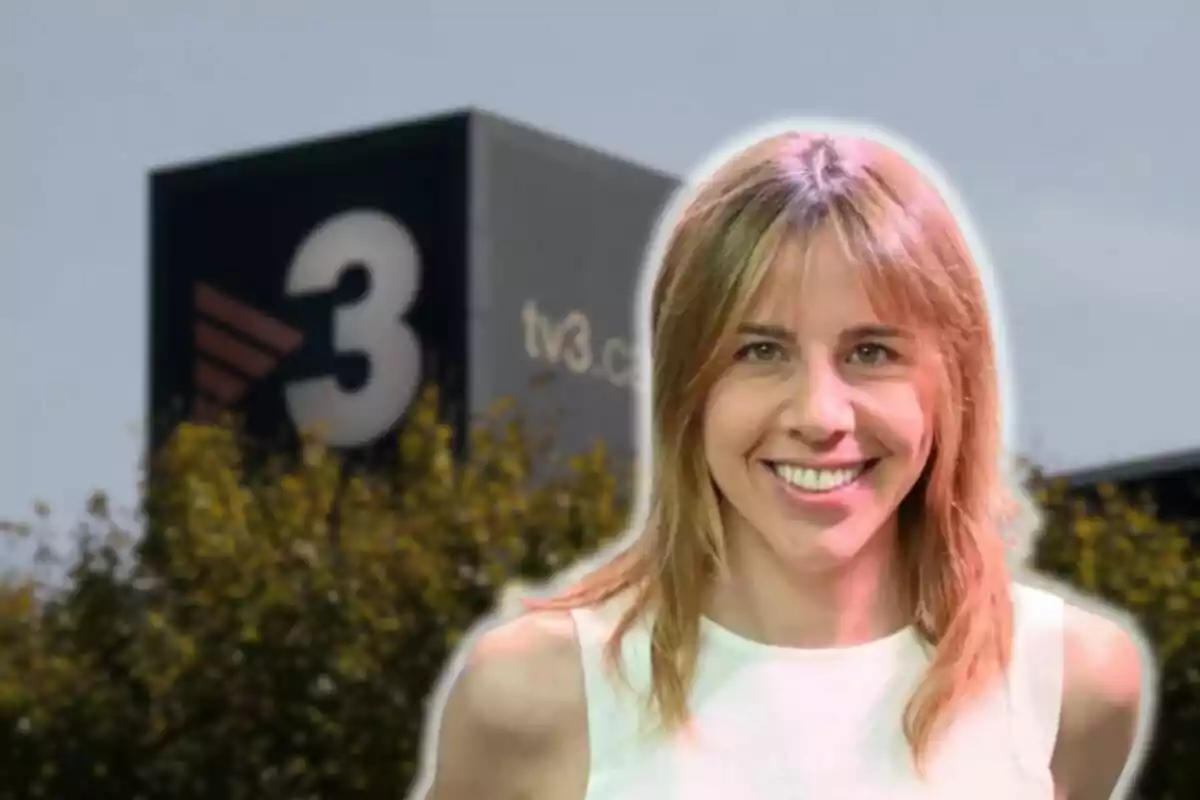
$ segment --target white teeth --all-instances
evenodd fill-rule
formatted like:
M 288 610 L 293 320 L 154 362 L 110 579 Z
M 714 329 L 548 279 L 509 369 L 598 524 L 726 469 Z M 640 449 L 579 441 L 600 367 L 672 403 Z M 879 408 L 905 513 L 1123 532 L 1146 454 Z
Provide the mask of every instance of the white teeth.
M 793 466 L 785 464 L 775 464 L 774 470 L 778 476 L 790 484 L 807 491 L 814 492 L 827 492 L 853 482 L 865 471 L 866 465 L 862 464 L 855 467 L 830 470 L 822 470 Z

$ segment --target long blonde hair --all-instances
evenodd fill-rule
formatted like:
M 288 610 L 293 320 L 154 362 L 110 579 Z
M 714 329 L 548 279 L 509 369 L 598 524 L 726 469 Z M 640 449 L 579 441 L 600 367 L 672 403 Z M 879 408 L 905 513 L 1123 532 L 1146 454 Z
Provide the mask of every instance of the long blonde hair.
M 760 295 L 773 258 L 784 243 L 833 232 L 861 271 L 873 303 L 936 331 L 943 364 L 932 452 L 920 480 L 900 505 L 902 579 L 914 628 L 931 650 L 931 662 L 905 710 L 903 728 L 919 770 L 935 735 L 962 704 L 999 676 L 1009 663 L 1012 623 L 1010 580 L 1000 528 L 1017 498 L 1001 474 L 1000 406 L 995 353 L 983 283 L 962 232 L 944 199 L 910 162 L 879 142 L 860 137 L 790 132 L 768 137 L 731 158 L 698 188 L 671 228 L 650 296 L 651 446 L 645 517 L 629 547 L 554 598 L 527 602 L 532 609 L 561 609 L 596 604 L 625 592 L 632 599 L 607 645 L 610 664 L 619 667 L 622 640 L 639 620 L 651 618 L 651 707 L 661 730 L 673 731 L 687 723 L 689 692 L 697 670 L 701 615 L 713 577 L 725 559 L 719 496 L 709 475 L 700 442 L 705 398 L 723 369 L 736 327 Z

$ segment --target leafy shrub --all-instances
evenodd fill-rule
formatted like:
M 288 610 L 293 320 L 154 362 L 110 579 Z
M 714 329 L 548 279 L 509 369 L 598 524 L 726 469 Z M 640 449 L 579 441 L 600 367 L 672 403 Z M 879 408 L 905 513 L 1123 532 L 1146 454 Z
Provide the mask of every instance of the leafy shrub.
M 124 576 L 115 531 L 96 531 L 106 514 L 98 505 L 68 589 L 39 604 L 35 585 L 11 585 L 0 597 L 0 752 L 7 763 L 0 796 L 62 798 L 338 798 L 403 796 L 413 776 L 427 697 L 451 649 L 465 630 L 492 607 L 497 589 L 517 573 L 536 578 L 620 530 L 627 516 L 602 449 L 573 460 L 559 478 L 536 482 L 531 476 L 535 441 L 511 415 L 476 429 L 467 459 L 453 458 L 451 431 L 438 419 L 436 395 L 425 396 L 397 443 L 404 467 L 387 476 L 347 475 L 337 456 L 310 442 L 298 461 L 249 471 L 233 428 L 182 426 L 157 462 L 147 508 L 154 523 L 134 551 L 133 568 Z

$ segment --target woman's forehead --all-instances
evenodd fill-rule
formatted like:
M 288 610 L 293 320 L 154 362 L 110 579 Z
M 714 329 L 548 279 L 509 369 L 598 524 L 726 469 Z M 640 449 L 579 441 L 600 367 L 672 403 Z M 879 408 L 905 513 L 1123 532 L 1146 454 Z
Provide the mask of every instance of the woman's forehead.
M 767 266 L 763 282 L 750 310 L 751 316 L 770 320 L 777 323 L 790 323 L 800 320 L 832 322 L 843 321 L 848 325 L 885 321 L 881 318 L 886 312 L 868 287 L 867 269 L 852 260 L 847 252 L 827 235 L 806 239 L 794 238 L 783 244 Z

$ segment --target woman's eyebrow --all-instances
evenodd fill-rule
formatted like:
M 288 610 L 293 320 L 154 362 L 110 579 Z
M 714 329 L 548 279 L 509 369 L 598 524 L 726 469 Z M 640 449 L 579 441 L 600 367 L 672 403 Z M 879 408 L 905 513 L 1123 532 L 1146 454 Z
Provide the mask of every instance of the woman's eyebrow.
M 847 329 L 843 334 L 843 338 L 852 339 L 879 338 L 898 338 L 911 339 L 916 337 L 913 332 L 894 326 L 879 324 L 864 324 Z
M 744 335 L 762 336 L 779 340 L 791 341 L 795 339 L 795 334 L 785 326 L 770 324 L 746 323 L 738 326 L 737 333 Z

